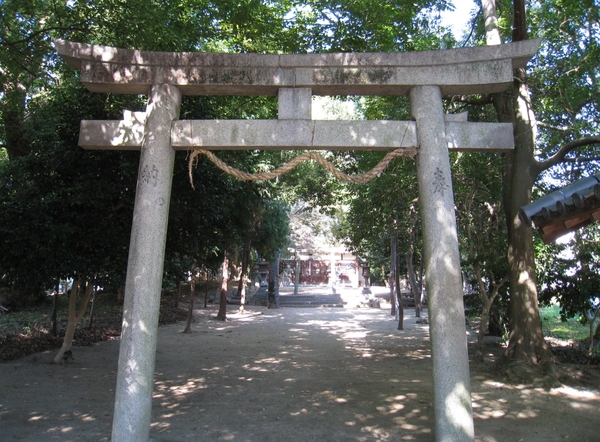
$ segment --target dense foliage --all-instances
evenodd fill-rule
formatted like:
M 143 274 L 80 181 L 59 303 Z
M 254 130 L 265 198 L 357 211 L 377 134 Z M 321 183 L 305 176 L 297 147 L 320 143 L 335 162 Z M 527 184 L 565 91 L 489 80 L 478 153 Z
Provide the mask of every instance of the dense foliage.
M 55 38 L 143 50 L 299 53 L 342 51 L 410 51 L 486 44 L 482 13 L 473 14 L 473 29 L 460 42 L 439 25 L 437 12 L 452 5 L 446 0 L 404 1 L 259 0 L 187 1 L 96 0 L 89 2 L 54 2 L 47 0 L 4 0 L 0 5 L 0 149 L 0 284 L 20 294 L 38 293 L 75 274 L 97 275 L 104 287 L 119 287 L 124 277 L 138 157 L 134 152 L 84 152 L 76 146 L 80 119 L 119 119 L 123 109 L 144 110 L 146 97 L 93 94 L 80 87 L 77 73 L 57 58 L 51 42 Z M 598 135 L 600 22 L 597 1 L 552 0 L 546 1 L 503 0 L 496 2 L 500 34 L 505 42 L 541 36 L 542 48 L 509 92 L 492 97 L 444 97 L 447 112 L 470 111 L 470 121 L 515 121 L 516 154 L 497 156 L 462 154 L 452 158 L 464 275 L 479 289 L 488 290 L 511 274 L 510 291 L 501 290 L 499 310 L 505 308 L 508 297 L 515 304 L 537 303 L 535 272 L 520 286 L 514 272 L 524 255 L 533 261 L 533 244 L 517 238 L 531 238 L 532 231 L 514 228 L 515 209 L 530 201 L 534 186 L 542 193 L 598 171 L 600 139 Z M 266 257 L 286 247 L 288 207 L 300 202 L 336 216 L 339 236 L 386 277 L 390 235 L 398 235 L 403 256 L 413 246 L 414 266 L 420 262 L 418 230 L 410 216 L 417 207 L 414 168 L 410 161 L 396 160 L 384 176 L 366 185 L 343 185 L 309 162 L 274 183 L 251 184 L 235 181 L 202 160 L 194 172 L 195 189 L 188 185 L 185 154 L 177 154 L 165 271 L 178 280 L 197 262 L 216 267 L 226 251 L 240 250 L 249 242 Z M 547 288 L 576 287 L 558 293 L 566 316 L 582 306 L 576 291 L 592 294 L 597 284 L 597 253 L 588 250 L 590 232 L 575 238 L 576 260 L 550 270 L 539 279 Z M 181 118 L 276 118 L 276 100 L 268 97 L 185 97 Z M 357 104 L 359 117 L 370 119 L 409 119 L 406 97 L 366 97 Z M 289 152 L 222 152 L 221 157 L 246 171 L 271 170 L 291 157 Z M 347 172 L 362 171 L 377 163 L 381 155 L 372 153 L 333 152 L 325 155 Z M 523 102 L 534 112 L 523 115 Z M 573 277 L 565 269 L 576 269 Z M 410 242 L 411 231 L 418 235 Z

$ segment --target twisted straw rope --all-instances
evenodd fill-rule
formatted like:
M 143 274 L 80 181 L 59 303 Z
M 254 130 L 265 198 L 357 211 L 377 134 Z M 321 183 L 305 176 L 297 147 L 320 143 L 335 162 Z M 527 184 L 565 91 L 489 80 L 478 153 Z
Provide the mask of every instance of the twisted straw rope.
M 246 181 L 251 181 L 270 180 L 288 172 L 302 162 L 312 159 L 330 172 L 335 178 L 352 183 L 364 183 L 370 181 L 386 169 L 390 162 L 395 158 L 401 156 L 407 156 L 412 157 L 416 156 L 417 152 L 416 148 L 401 148 L 387 153 L 385 157 L 371 170 L 362 174 L 349 175 L 342 172 L 338 169 L 330 162 L 322 157 L 319 153 L 312 151 L 300 155 L 289 162 L 270 172 L 264 173 L 247 173 L 228 165 L 209 151 L 201 149 L 197 149 L 193 150 L 190 156 L 188 167 L 190 181 L 193 188 L 193 178 L 192 173 L 196 160 L 199 155 L 204 155 L 218 167 L 225 172 L 239 179 Z

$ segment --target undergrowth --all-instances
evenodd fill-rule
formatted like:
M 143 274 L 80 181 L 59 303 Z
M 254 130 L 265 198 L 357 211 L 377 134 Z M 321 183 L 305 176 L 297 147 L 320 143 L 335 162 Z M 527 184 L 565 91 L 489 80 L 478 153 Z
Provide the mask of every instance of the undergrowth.
M 36 305 L 19 311 L 13 311 L 6 313 L 0 313 L 0 361 L 14 360 L 33 353 L 60 348 L 67 325 L 68 315 L 68 295 L 62 295 L 58 298 L 57 321 L 58 336 L 53 335 L 51 326 L 52 302 L 52 296 Z M 83 319 L 79 322 L 74 339 L 74 346 L 90 345 L 97 342 L 121 336 L 122 305 L 113 294 L 98 294 L 95 301 L 93 321 L 90 328 L 89 314 L 90 306 Z M 174 306 L 173 296 L 166 294 L 161 299 L 161 307 L 159 321 L 161 325 L 185 320 L 187 314 L 185 310 Z

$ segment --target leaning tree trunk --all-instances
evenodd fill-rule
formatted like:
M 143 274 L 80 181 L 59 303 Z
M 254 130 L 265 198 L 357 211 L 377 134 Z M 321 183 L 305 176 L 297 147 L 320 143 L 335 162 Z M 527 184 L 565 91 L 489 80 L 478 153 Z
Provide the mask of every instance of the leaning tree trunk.
M 398 262 L 398 257 L 396 253 L 395 268 L 395 282 L 396 290 L 397 310 L 396 315 L 397 313 L 397 318 L 398 322 L 397 329 L 399 330 L 403 330 L 403 326 L 404 308 L 401 290 L 400 283 L 399 269 Z
M 224 258 L 222 263 L 221 274 L 221 279 L 220 302 L 219 311 L 216 318 L 217 320 L 226 321 L 227 303 L 228 277 L 229 258 L 227 250 L 224 254 Z
M 389 278 L 390 292 L 390 296 L 391 310 L 390 314 L 395 317 L 397 312 L 397 302 L 395 286 L 396 286 L 396 272 L 397 268 L 396 264 L 397 260 L 397 238 L 394 233 L 395 232 L 390 232 L 390 274 Z
M 82 299 L 80 303 L 79 311 L 76 313 L 76 303 L 77 293 L 81 283 L 81 278 L 74 281 L 70 292 L 68 324 L 62 346 L 59 352 L 54 359 L 54 363 L 59 364 L 64 362 L 71 351 L 74 335 L 77 324 L 84 314 L 91 295 L 93 285 L 92 282 L 88 282 Z
M 497 283 L 492 275 L 490 279 L 491 290 L 489 294 L 488 293 L 481 270 L 480 264 L 477 261 L 474 265 L 474 270 L 477 280 L 482 301 L 480 320 L 480 325 L 477 337 L 477 344 L 474 359 L 480 362 L 484 362 L 484 350 L 485 336 L 489 321 L 491 308 L 501 288 L 507 280 L 504 279 Z

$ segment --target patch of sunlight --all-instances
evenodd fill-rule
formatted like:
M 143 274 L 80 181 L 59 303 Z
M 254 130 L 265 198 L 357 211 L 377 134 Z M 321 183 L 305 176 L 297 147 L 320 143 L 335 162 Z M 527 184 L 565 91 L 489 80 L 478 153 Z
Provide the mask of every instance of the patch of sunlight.
M 246 310 L 242 313 L 238 312 L 232 313 L 227 313 L 227 317 L 232 319 L 236 319 L 236 321 L 245 322 L 251 322 L 263 317 L 262 312 Z
M 381 428 L 374 426 L 366 426 L 361 429 L 362 432 L 367 432 L 371 434 L 376 440 L 390 440 L 391 435 L 385 430 Z
M 292 328 L 288 330 L 288 331 L 296 333 L 302 333 L 306 334 L 307 332 L 307 330 L 299 328 Z
M 165 381 L 155 381 L 155 388 L 157 391 L 153 394 L 153 399 L 165 399 L 172 396 L 177 397 L 186 395 L 198 390 L 207 388 L 205 382 L 205 378 L 195 378 L 189 379 L 183 385 L 170 385 Z
M 33 416 L 28 419 L 28 422 L 35 422 L 43 420 L 46 420 L 47 418 L 46 416 L 38 415 L 34 416 Z
M 346 426 L 350 426 L 351 427 L 356 426 L 356 422 L 352 421 L 348 421 L 344 423 Z
M 96 420 L 97 419 L 89 415 L 84 415 L 78 419 L 82 422 L 95 422 Z
M 486 380 L 488 381 L 484 381 L 483 384 L 494 388 L 511 388 L 511 386 L 503 383 L 501 382 L 490 380 Z
M 284 360 L 286 359 L 281 359 L 273 357 L 266 357 L 264 358 L 255 360 L 254 362 L 255 366 L 253 366 L 249 364 L 244 365 L 243 368 L 248 370 L 255 371 L 265 371 L 265 368 L 259 364 L 264 364 L 273 365 L 280 364 L 286 361 Z
M 567 396 L 572 399 L 587 401 L 588 400 L 592 400 L 599 401 L 600 399 L 597 393 L 591 391 L 585 390 L 579 390 L 572 387 L 566 386 L 562 386 L 551 390 L 550 394 L 555 395 L 553 396 L 563 395 Z
M 365 422 L 369 420 L 374 418 L 375 417 L 371 414 L 364 415 L 362 414 L 355 414 L 354 417 L 360 422 Z
M 384 414 L 395 414 L 405 409 L 406 408 L 404 404 L 400 404 L 396 402 L 397 403 L 390 404 L 386 406 L 382 405 L 378 407 L 376 407 L 377 411 L 378 411 Z
M 444 406 L 449 418 L 457 428 L 464 428 L 464 434 L 467 434 L 472 431 L 472 419 L 470 415 L 471 407 L 471 395 L 468 387 L 461 382 L 457 382 L 454 387 L 451 393 L 446 397 Z
M 161 432 L 166 430 L 170 428 L 171 426 L 171 424 L 166 422 L 155 422 L 151 424 L 151 429 L 157 432 Z
M 224 331 L 231 332 L 238 327 L 232 326 L 221 326 L 213 328 L 215 329 L 213 330 L 217 331 Z
M 290 415 L 293 416 L 305 415 L 308 414 L 308 411 L 304 408 L 296 412 L 290 412 Z
M 427 350 L 423 349 L 417 349 L 419 350 L 411 351 L 408 352 L 404 355 L 407 357 L 414 360 L 422 360 L 429 359 L 431 356 L 428 349 Z
M 138 326 L 141 331 L 146 332 L 148 333 L 148 329 L 144 322 L 142 321 L 138 321 Z
M 60 430 L 61 433 L 68 433 L 72 431 L 73 431 L 73 427 L 62 427 Z
M 527 419 L 530 418 L 534 418 L 538 417 L 538 413 L 533 410 L 526 410 L 518 413 L 516 415 L 517 418 Z
M 595 411 L 598 409 L 597 405 L 583 403 L 579 403 L 575 402 L 574 403 L 570 403 L 571 408 L 582 411 L 585 410 L 591 411 Z
M 341 335 L 343 339 L 362 339 L 367 337 L 368 332 L 366 331 L 355 331 L 351 332 L 347 332 Z
M 365 358 L 369 358 L 373 357 L 373 353 L 371 353 L 372 348 L 360 348 L 349 345 L 344 347 L 347 350 L 357 351 L 356 352 L 360 353 L 359 356 Z
M 265 372 L 269 371 L 266 367 L 258 366 L 252 366 L 248 364 L 247 364 L 242 367 L 243 368 L 246 370 L 257 372 Z
M 175 396 L 179 395 L 183 395 L 189 393 L 194 390 L 198 388 L 198 386 L 196 382 L 192 381 L 188 381 L 185 385 L 177 386 L 173 386 L 169 387 L 169 389 Z
M 337 403 L 344 404 L 348 402 L 348 400 L 347 399 L 338 397 L 338 398 L 333 399 L 335 400 L 333 401 Z
M 176 409 L 179 407 L 179 403 L 174 402 L 172 403 L 167 402 L 169 401 L 164 401 L 162 402 L 161 403 L 161 407 L 170 410 Z M 172 416 L 172 415 L 173 414 L 169 415 Z
M 482 410 L 473 413 L 476 418 L 483 420 L 500 418 L 506 416 L 506 412 L 502 410 L 496 409 L 493 407 L 489 407 L 485 406 Z

